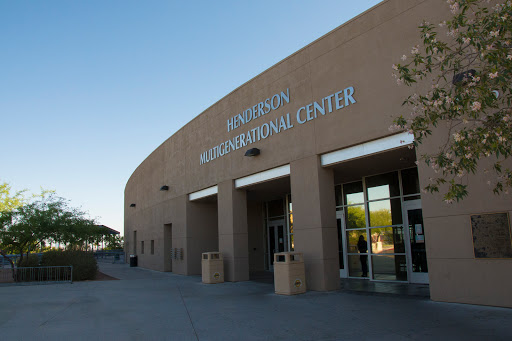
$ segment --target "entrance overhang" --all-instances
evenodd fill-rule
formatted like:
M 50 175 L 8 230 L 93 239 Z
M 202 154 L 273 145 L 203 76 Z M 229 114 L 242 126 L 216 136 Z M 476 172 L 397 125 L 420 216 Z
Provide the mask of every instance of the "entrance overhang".
M 271 180 L 280 178 L 285 177 L 290 175 L 290 165 L 289 164 L 271 169 L 244 177 L 235 180 L 235 188 L 241 188 L 246 187 L 255 184 L 265 182 Z
M 216 185 L 211 187 L 191 193 L 188 195 L 189 201 L 192 201 L 211 196 L 216 195 L 218 192 L 218 186 Z
M 414 142 L 414 135 L 410 134 L 406 132 L 371 141 L 350 147 L 321 155 L 321 166 L 328 166 L 370 155 L 410 145 Z

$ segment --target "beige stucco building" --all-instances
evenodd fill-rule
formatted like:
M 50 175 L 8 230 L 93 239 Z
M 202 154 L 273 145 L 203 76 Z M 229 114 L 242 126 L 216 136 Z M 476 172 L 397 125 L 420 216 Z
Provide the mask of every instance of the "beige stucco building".
M 458 204 L 447 205 L 437 196 L 420 193 L 432 173 L 423 165 L 416 166 L 417 155 L 435 148 L 436 135 L 417 150 L 409 148 L 414 140 L 406 133 L 391 134 L 388 128 L 411 89 L 397 86 L 391 75 L 391 65 L 418 43 L 417 25 L 424 19 L 438 23 L 449 13 L 444 0 L 388 0 L 381 3 L 322 37 L 231 92 L 187 124 L 148 156 L 134 172 L 125 188 L 125 246 L 127 254 L 138 254 L 138 266 L 185 275 L 201 274 L 201 252 L 220 251 L 224 255 L 225 281 L 247 281 L 253 272 L 272 271 L 273 252 L 292 250 L 303 252 L 308 290 L 326 291 L 339 289 L 340 277 L 374 281 L 395 281 L 409 283 L 429 283 L 432 300 L 512 307 L 512 259 L 506 258 L 510 242 L 509 211 L 512 207 L 510 197 L 496 197 L 478 174 L 469 179 L 471 197 Z

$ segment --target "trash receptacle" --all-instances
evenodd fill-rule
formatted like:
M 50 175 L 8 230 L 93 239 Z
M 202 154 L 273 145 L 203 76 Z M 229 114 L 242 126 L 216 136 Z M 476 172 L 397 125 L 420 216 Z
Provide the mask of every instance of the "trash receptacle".
M 306 292 L 305 272 L 303 253 L 293 252 L 274 253 L 274 277 L 275 293 L 283 295 L 292 295 L 304 293 Z
M 137 255 L 130 255 L 130 267 L 137 267 L 138 265 L 138 260 Z
M 222 283 L 224 282 L 224 266 L 222 254 L 219 252 L 207 252 L 202 254 L 202 282 L 207 284 Z

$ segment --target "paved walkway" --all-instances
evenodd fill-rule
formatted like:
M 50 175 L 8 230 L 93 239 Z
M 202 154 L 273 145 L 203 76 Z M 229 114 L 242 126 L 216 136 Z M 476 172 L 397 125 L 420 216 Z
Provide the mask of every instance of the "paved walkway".
M 99 264 L 102 271 L 121 280 L 30 286 L 16 286 L 0 287 L 0 339 L 8 340 L 70 339 L 75 340 L 411 340 L 509 340 L 512 333 L 512 309 L 432 302 L 424 298 L 406 298 L 396 295 L 374 295 L 356 294 L 351 291 L 340 291 L 327 293 L 313 292 L 291 297 L 274 295 L 273 286 L 266 283 L 250 282 L 229 283 L 210 285 L 202 284 L 199 276 L 182 276 L 158 272 L 116 264 Z

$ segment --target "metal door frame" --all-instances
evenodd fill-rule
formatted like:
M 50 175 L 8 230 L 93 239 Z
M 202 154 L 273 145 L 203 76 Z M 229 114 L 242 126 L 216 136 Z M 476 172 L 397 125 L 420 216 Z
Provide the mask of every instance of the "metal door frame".
M 342 240 L 343 252 L 343 256 L 342 254 L 344 264 L 344 268 L 343 269 L 339 269 L 340 274 L 340 278 L 348 278 L 348 270 L 347 266 L 348 262 L 347 247 L 346 235 L 345 226 L 344 213 L 344 209 L 341 209 L 336 211 L 336 220 L 340 219 L 341 221 L 341 227 L 340 232 Z
M 268 220 L 267 223 L 267 241 L 268 263 L 268 269 L 272 271 L 273 271 L 273 264 L 272 266 L 273 259 L 271 259 L 273 255 L 272 254 L 272 250 L 276 251 L 275 246 L 277 245 L 273 245 L 271 249 L 270 240 L 270 228 L 274 226 L 274 244 L 278 243 L 278 237 L 277 228 L 278 226 L 282 226 L 283 230 L 283 238 L 286 238 L 288 242 L 289 243 L 288 239 L 289 239 L 287 231 L 287 225 L 285 219 L 280 219 L 278 220 Z M 289 244 L 288 245 L 288 250 L 289 248 Z
M 421 199 L 415 199 L 417 200 L 403 201 L 402 207 L 404 232 L 406 240 L 406 257 L 408 276 L 408 283 L 429 284 L 429 278 L 428 273 L 417 273 L 413 272 L 412 254 L 408 215 L 408 210 L 422 209 L 421 203 Z M 423 223 L 423 229 L 424 227 L 424 221 Z

